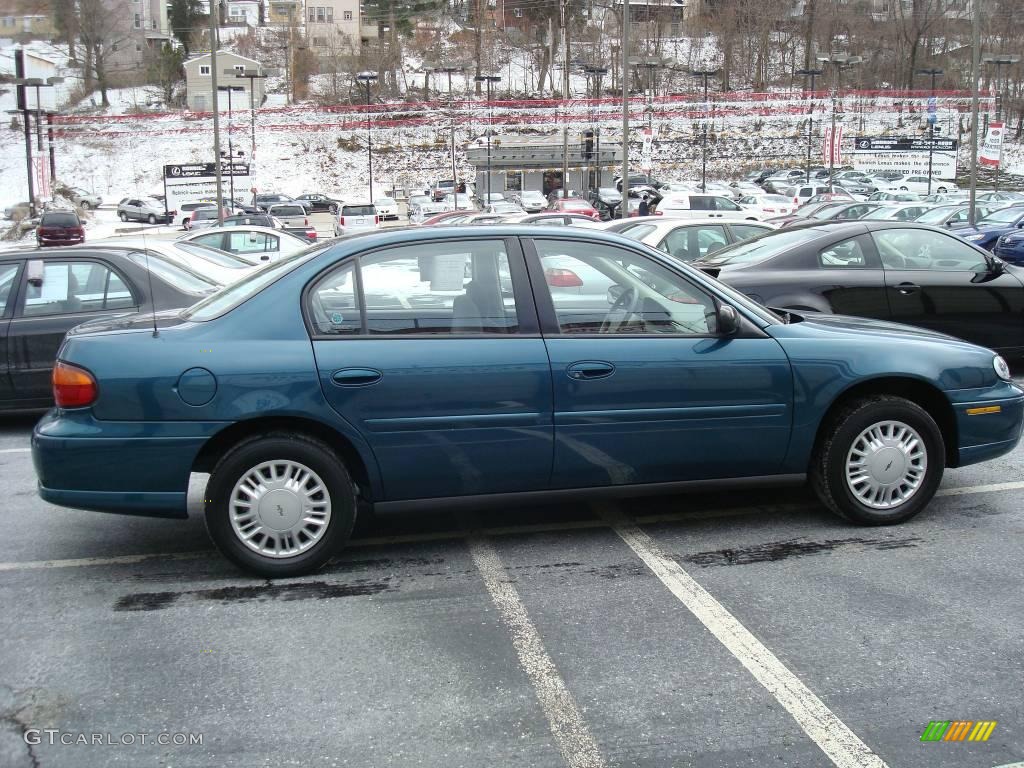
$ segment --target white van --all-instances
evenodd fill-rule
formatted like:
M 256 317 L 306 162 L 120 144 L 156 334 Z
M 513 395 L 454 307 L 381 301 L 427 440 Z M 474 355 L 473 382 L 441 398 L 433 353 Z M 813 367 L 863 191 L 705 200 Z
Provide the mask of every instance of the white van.
M 342 206 L 334 228 L 335 237 L 352 232 L 370 230 L 379 228 L 380 218 L 374 205 L 369 203 L 347 203 Z
M 701 194 L 671 193 L 657 203 L 656 213 L 669 217 L 680 218 L 710 218 L 759 220 L 763 217 L 758 211 L 745 209 L 732 200 L 722 196 Z

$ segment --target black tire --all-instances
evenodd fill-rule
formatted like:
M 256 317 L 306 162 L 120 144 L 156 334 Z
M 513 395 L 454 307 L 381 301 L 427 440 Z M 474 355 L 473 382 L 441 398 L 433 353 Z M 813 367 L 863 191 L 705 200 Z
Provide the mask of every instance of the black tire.
M 83 200 L 82 202 L 81 200 L 80 206 L 83 210 L 87 211 L 91 209 L 91 204 L 87 201 Z
M 119 212 L 119 217 L 122 222 L 126 222 L 128 221 L 128 217 L 127 213 L 123 212 Z
M 328 211 L 333 215 L 337 215 L 339 211 L 339 209 L 337 205 L 331 205 L 329 206 Z
M 904 522 L 918 513 L 929 503 L 940 483 L 945 466 L 945 447 L 941 431 L 932 417 L 917 404 L 903 398 L 889 395 L 878 395 L 849 402 L 824 426 L 812 460 L 809 474 L 812 488 L 823 504 L 836 514 L 852 522 L 863 525 L 888 525 Z M 859 436 L 872 425 L 891 420 L 906 424 L 916 431 L 924 445 L 926 465 L 923 478 L 916 490 L 906 500 L 886 509 L 874 508 L 862 502 L 851 489 L 846 478 L 846 461 L 852 447 Z
M 189 232 L 192 228 L 190 218 L 185 218 L 183 221 L 183 229 Z
M 936 190 L 940 194 L 944 194 L 948 191 L 945 187 L 941 187 Z
M 148 223 L 152 225 L 157 223 L 157 219 L 155 215 L 151 214 L 148 217 Z
M 231 448 L 215 466 L 208 483 L 205 510 L 205 519 L 208 532 L 220 552 L 244 571 L 266 578 L 278 578 L 302 575 L 316 571 L 341 549 L 348 540 L 355 522 L 357 503 L 355 488 L 346 467 L 329 448 L 318 440 L 295 433 L 273 433 L 248 439 Z M 317 474 L 327 489 L 330 503 L 330 519 L 324 532 L 314 544 L 304 551 L 293 556 L 277 558 L 259 554 L 242 542 L 230 522 L 229 505 L 234 485 L 247 473 L 262 462 L 286 460 L 300 463 Z

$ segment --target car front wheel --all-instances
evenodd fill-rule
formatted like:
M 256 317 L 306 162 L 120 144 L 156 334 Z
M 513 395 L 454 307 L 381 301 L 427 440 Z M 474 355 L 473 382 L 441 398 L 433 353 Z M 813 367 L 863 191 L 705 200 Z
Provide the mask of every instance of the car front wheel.
M 347 541 L 355 521 L 356 495 L 352 481 L 344 466 L 328 448 L 318 441 L 299 434 L 276 433 L 247 440 L 234 447 L 218 462 L 210 478 L 206 496 L 205 519 L 210 536 L 222 554 L 246 571 L 268 578 L 296 576 L 313 572 L 326 563 Z
M 91 209 L 91 204 L 87 201 L 83 200 L 82 202 L 81 200 L 80 206 L 82 209 L 87 211 Z
M 157 223 L 157 219 L 155 215 L 151 214 L 148 217 L 148 223 L 152 224 L 156 224 Z
M 861 525 L 882 525 L 900 523 L 912 517 L 924 508 L 934 495 L 944 472 L 945 452 L 942 434 L 934 419 L 917 404 L 900 397 L 881 395 L 855 401 L 844 407 L 826 427 L 813 459 L 810 473 L 812 486 L 823 504 L 842 517 Z
M 119 217 L 122 222 L 126 222 L 128 221 L 128 217 L 126 213 L 124 212 L 119 212 Z

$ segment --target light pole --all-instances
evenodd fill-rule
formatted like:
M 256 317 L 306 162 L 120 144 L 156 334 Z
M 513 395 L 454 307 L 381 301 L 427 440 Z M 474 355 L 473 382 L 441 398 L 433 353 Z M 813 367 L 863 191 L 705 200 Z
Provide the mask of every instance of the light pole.
M 996 65 L 996 109 L 997 115 L 996 122 L 1002 123 L 1002 89 L 1001 70 L 1002 66 L 1010 66 L 1020 61 L 1020 55 L 1004 54 L 983 54 L 981 59 L 983 63 Z M 1000 163 L 996 165 L 995 171 L 994 190 L 998 192 L 999 186 L 999 174 L 1001 163 L 1001 158 Z
M 932 186 L 933 158 L 934 138 L 935 114 L 929 111 L 928 116 L 929 143 L 928 156 L 928 179 L 927 194 L 931 196 Z M 922 68 L 916 70 L 917 74 L 927 75 L 931 77 L 930 86 L 930 93 L 929 106 L 934 103 L 936 87 L 936 77 L 943 74 L 944 70 L 940 68 Z
M 451 121 L 451 156 L 452 178 L 454 192 L 454 196 L 455 211 L 459 210 L 458 185 L 456 165 L 456 142 L 455 111 L 452 87 L 452 75 L 455 73 L 463 73 L 466 67 L 445 66 L 435 71 L 447 73 L 449 105 Z
M 230 199 L 233 204 L 235 201 L 234 178 L 234 164 L 235 154 L 233 149 L 232 126 L 232 92 L 237 91 L 244 91 L 244 86 L 218 86 L 218 90 L 227 92 L 228 98 L 228 124 L 227 128 L 228 138 L 229 175 Z M 234 70 L 225 70 L 225 74 L 231 74 Z M 218 199 L 218 206 L 222 205 L 223 201 Z
M 32 156 L 30 111 L 28 107 L 28 100 L 25 93 L 24 87 L 34 87 L 36 91 L 36 110 L 39 152 L 42 152 L 41 126 L 40 121 L 41 112 L 40 107 L 40 88 L 50 87 L 57 82 L 62 82 L 64 78 L 50 78 L 46 80 L 39 78 L 28 78 L 20 77 L 12 80 L 13 84 L 22 87 L 20 96 L 21 110 L 24 122 L 24 134 L 26 154 L 26 166 L 30 217 L 34 218 L 38 213 L 35 202 L 34 176 Z M 20 50 L 14 53 L 19 54 Z
M 704 109 L 705 117 L 703 124 L 702 149 L 702 156 L 701 191 L 706 193 L 706 174 L 708 121 L 710 118 L 709 89 L 709 78 L 717 74 L 719 70 L 691 70 L 690 74 L 694 76 L 703 78 Z
M 491 137 L 493 121 L 493 106 L 491 90 L 493 83 L 501 81 L 501 77 L 496 75 L 477 75 L 474 79 L 477 83 L 486 82 L 486 96 L 488 104 L 487 152 L 486 165 L 486 171 L 487 175 L 486 184 L 486 193 L 485 208 L 491 204 Z
M 815 86 L 815 81 L 817 77 L 823 74 L 823 69 L 799 69 L 795 74 L 810 78 L 810 103 L 808 115 L 807 153 L 806 160 L 806 175 L 807 183 L 810 184 L 810 174 L 812 150 L 813 132 L 813 117 Z
M 264 79 L 268 76 L 257 70 L 246 69 L 241 72 L 235 71 L 236 78 L 249 80 L 249 90 L 251 129 L 250 170 L 250 177 L 253 188 L 257 187 L 255 180 L 256 137 L 255 124 L 255 99 L 254 82 L 258 79 Z M 255 205 L 255 192 L 253 192 L 253 202 Z
M 600 126 L 598 125 L 592 128 L 596 142 L 596 169 L 595 188 L 599 190 L 601 186 L 602 162 L 600 151 Z M 599 67 L 591 65 L 585 65 L 583 71 L 589 77 L 596 78 L 596 97 L 599 101 L 601 93 L 601 79 L 609 70 L 605 67 Z M 591 122 L 594 122 L 593 117 L 591 117 Z
M 370 114 L 370 84 L 378 78 L 378 74 L 365 71 L 357 74 L 356 79 L 365 85 L 366 89 L 366 111 L 367 133 L 368 165 L 369 189 L 369 201 L 372 206 L 373 203 L 373 178 L 372 155 L 372 136 Z
M 834 183 L 836 144 L 835 134 L 836 122 L 836 105 L 841 87 L 841 77 L 842 71 L 862 62 L 862 57 L 856 56 L 852 57 L 843 53 L 834 53 L 828 56 L 817 56 L 817 62 L 832 64 L 833 78 L 831 122 L 831 135 L 829 145 L 829 182 L 830 188 Z

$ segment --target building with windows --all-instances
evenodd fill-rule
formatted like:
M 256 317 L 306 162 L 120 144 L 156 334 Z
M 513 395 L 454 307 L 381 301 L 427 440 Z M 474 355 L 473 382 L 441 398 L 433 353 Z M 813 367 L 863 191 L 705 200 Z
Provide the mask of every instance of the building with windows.
M 360 26 L 361 20 L 359 0 L 307 0 L 305 8 L 305 20 L 307 36 L 312 48 L 322 53 L 336 52 L 346 47 L 356 53 L 360 48 L 361 34 Z
M 254 70 L 260 74 L 264 74 L 263 67 L 258 61 L 226 51 L 217 51 L 218 87 L 229 86 L 239 90 L 234 90 L 231 95 L 231 105 L 234 110 L 247 111 L 251 105 L 259 106 L 264 100 L 264 79 L 256 79 L 252 80 L 253 94 L 250 102 L 250 80 L 245 78 L 235 78 L 225 72 L 232 70 L 240 73 L 249 70 Z M 188 109 L 201 112 L 212 110 L 211 55 L 207 53 L 195 57 L 185 62 L 186 96 Z M 221 112 L 227 111 L 229 106 L 227 93 L 220 93 L 218 107 Z

